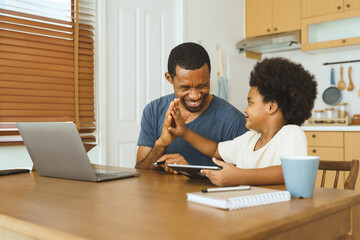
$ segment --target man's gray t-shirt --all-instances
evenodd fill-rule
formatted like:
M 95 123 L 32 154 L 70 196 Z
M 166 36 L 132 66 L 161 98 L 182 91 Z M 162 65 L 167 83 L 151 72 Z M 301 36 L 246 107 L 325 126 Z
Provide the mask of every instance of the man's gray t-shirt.
M 211 103 L 203 113 L 194 120 L 186 125 L 187 128 L 203 136 L 216 142 L 221 142 L 234 139 L 236 137 L 241 135 L 247 131 L 245 124 L 245 118 L 243 114 L 233 106 L 224 100 L 215 96 L 213 96 Z M 165 115 L 170 103 L 175 98 L 175 94 L 171 94 L 162 97 L 151 102 L 144 108 L 141 124 L 141 130 L 137 145 L 140 146 L 147 146 L 152 148 L 161 134 Z M 169 154 L 178 153 L 183 156 L 190 165 L 216 165 L 212 162 L 211 158 L 204 155 L 194 148 L 183 139 L 178 136 L 167 148 L 165 154 Z

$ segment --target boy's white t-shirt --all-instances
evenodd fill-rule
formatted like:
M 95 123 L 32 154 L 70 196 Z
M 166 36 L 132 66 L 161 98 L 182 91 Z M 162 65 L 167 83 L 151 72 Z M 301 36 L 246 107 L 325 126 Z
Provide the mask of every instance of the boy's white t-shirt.
M 236 164 L 237 167 L 246 169 L 255 168 L 262 168 L 277 165 L 281 165 L 281 160 L 279 159 L 283 156 L 307 156 L 307 141 L 303 130 L 298 125 L 284 125 L 265 146 L 258 150 L 254 151 L 254 147 L 261 136 L 261 134 L 255 131 L 251 130 L 244 134 L 232 140 L 224 142 L 220 142 L 218 146 L 218 150 L 223 160 L 229 163 Z

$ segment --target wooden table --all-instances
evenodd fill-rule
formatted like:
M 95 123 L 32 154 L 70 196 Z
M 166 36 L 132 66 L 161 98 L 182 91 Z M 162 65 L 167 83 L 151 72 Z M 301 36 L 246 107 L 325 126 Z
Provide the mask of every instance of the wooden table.
M 187 203 L 185 193 L 198 191 L 202 188 L 212 186 L 207 180 L 191 180 L 183 176 L 168 175 L 160 172 L 143 170 L 140 177 L 97 183 L 58 179 L 37 176 L 37 172 L 0 177 L 0 239 L 161 239 L 328 239 L 333 239 L 352 231 L 353 239 L 360 239 L 360 192 L 345 190 L 321 189 L 315 189 L 314 197 L 309 199 L 293 199 L 287 202 L 232 211 L 222 210 L 193 203 Z

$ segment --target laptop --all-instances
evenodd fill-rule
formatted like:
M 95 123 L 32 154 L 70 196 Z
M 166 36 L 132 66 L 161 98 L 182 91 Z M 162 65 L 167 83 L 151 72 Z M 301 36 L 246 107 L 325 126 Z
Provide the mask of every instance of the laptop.
M 97 182 L 137 176 L 141 173 L 126 171 L 108 170 L 92 168 L 91 164 L 75 124 L 71 122 L 17 122 L 17 127 L 36 169 L 40 176 L 79 180 Z

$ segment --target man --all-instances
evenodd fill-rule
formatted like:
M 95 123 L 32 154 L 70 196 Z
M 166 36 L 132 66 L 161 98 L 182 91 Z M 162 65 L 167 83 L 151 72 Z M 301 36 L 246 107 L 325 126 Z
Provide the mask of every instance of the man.
M 136 168 L 156 169 L 155 162 L 165 162 L 159 166 L 162 166 L 166 172 L 173 173 L 173 170 L 168 168 L 167 164 L 174 163 L 179 164 L 202 165 L 215 165 L 210 158 L 202 154 L 191 146 L 181 138 L 177 138 L 168 131 L 168 127 L 174 124 L 171 114 L 173 107 L 172 101 L 176 98 L 180 98 L 179 108 L 187 127 L 193 131 L 216 142 L 231 140 L 236 137 L 241 135 L 246 132 L 245 121 L 244 115 L 234 107 L 224 100 L 210 94 L 210 74 L 211 68 L 209 56 L 204 48 L 198 44 L 189 42 L 178 45 L 171 51 L 168 61 L 168 70 L 165 74 L 166 79 L 173 85 L 174 93 L 155 100 L 148 104 L 144 109 L 141 124 L 141 131 L 139 136 Z

